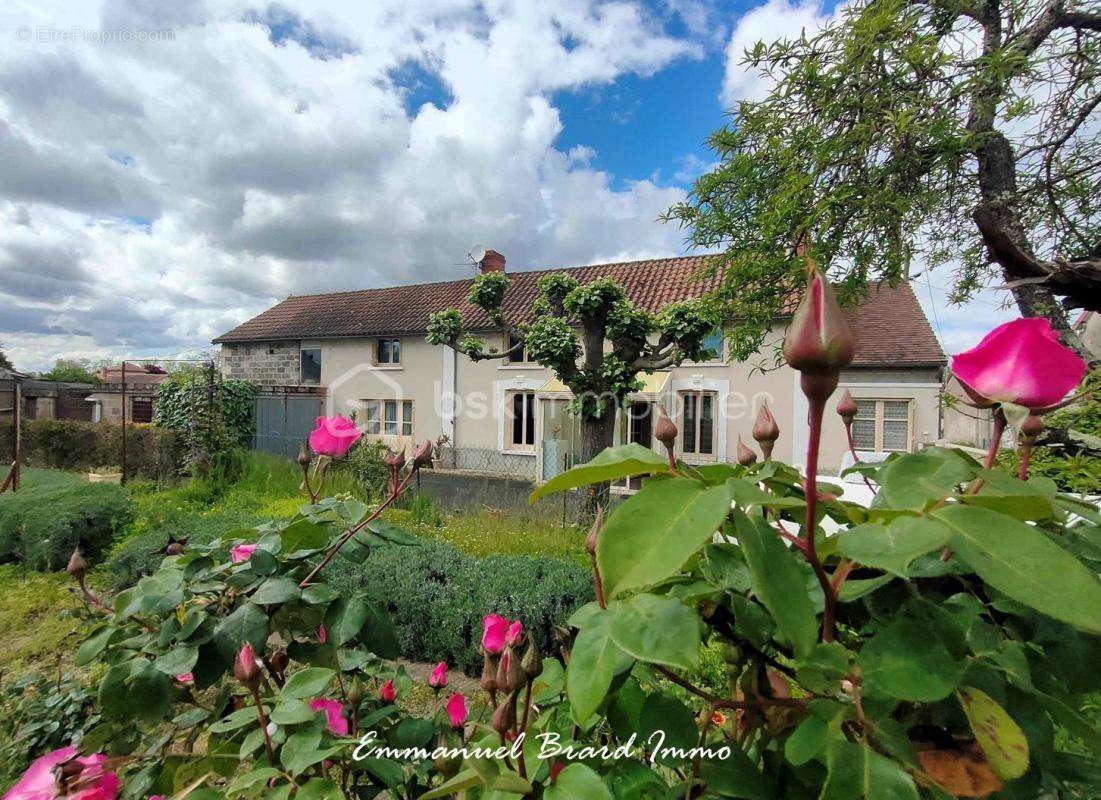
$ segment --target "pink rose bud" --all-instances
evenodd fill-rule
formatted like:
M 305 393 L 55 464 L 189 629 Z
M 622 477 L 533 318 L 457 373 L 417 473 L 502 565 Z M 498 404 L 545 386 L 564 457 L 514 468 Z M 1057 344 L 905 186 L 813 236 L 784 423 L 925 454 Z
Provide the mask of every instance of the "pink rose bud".
M 521 663 L 512 649 L 510 644 L 502 652 L 496 676 L 496 683 L 499 688 L 505 691 L 514 692 L 522 685 L 524 677 Z
M 506 644 L 511 645 L 515 645 L 521 640 L 523 633 L 522 625 L 520 620 L 514 620 L 509 626 L 506 633 Z
M 432 688 L 438 690 L 447 686 L 447 675 L 448 669 L 446 663 L 441 661 L 433 670 L 428 680 L 428 685 Z
M 543 665 L 540 653 L 534 641 L 529 636 L 529 643 L 526 651 L 521 661 L 521 667 L 524 674 L 530 682 L 539 676 L 543 670 Z
M 426 440 L 415 447 L 412 458 L 416 467 L 431 467 L 433 458 L 433 445 L 431 440 Z
M 491 694 L 499 689 L 496 679 L 497 666 L 494 664 L 493 659 L 488 651 L 484 651 L 483 660 L 483 668 L 480 680 L 480 685 L 484 691 Z
M 516 692 L 512 692 L 504 698 L 494 712 L 491 719 L 491 727 L 502 736 L 504 736 L 512 731 L 516 724 L 516 704 L 517 696 Z
M 309 434 L 309 446 L 316 454 L 337 458 L 343 457 L 362 435 L 352 421 L 340 415 L 330 417 L 317 416 L 315 429 Z
M 452 727 L 456 729 L 462 728 L 468 716 L 468 711 L 465 699 L 462 694 L 454 694 L 447 703 L 445 708 Z
M 327 630 L 324 624 L 320 624 L 317 629 L 317 636 L 319 643 L 323 644 L 327 642 Z
M 808 279 L 806 288 L 786 332 L 783 347 L 784 358 L 791 367 L 801 372 L 816 373 L 831 373 L 839 371 L 851 363 L 854 352 L 854 337 L 830 284 L 808 256 Z
M 752 432 L 752 436 L 758 443 L 766 460 L 771 458 L 775 443 L 781 433 L 777 423 L 766 404 L 762 403 L 759 409 Z
M 388 680 L 382 684 L 379 690 L 379 697 L 386 703 L 393 703 L 396 698 L 396 691 L 394 685 L 393 680 Z
M 306 469 L 310 464 L 312 460 L 306 443 L 304 440 L 300 445 L 300 449 L 296 460 L 300 467 Z
M 846 426 L 851 425 L 858 413 L 858 407 L 849 390 L 845 390 L 843 395 L 836 408 L 837 412 L 842 418 Z
M 1036 439 L 1043 431 L 1044 425 L 1042 417 L 1030 414 L 1021 425 L 1020 430 L 1021 435 L 1029 444 L 1034 443 Z
M 235 564 L 245 562 L 249 560 L 252 554 L 257 548 L 257 544 L 244 544 L 235 546 L 231 550 L 231 562 Z
M 586 549 L 590 556 L 595 556 L 596 554 L 599 535 L 604 525 L 604 510 L 602 505 L 598 505 L 594 520 L 586 539 Z
M 499 615 L 494 613 L 484 616 L 483 621 L 483 634 L 481 642 L 483 650 L 491 654 L 498 654 L 504 647 L 509 626 L 509 620 Z
M 194 678 L 193 673 L 188 672 L 175 675 L 173 679 L 182 684 L 194 683 Z
M 242 647 L 236 659 L 234 666 L 234 675 L 239 682 L 251 690 L 255 690 L 259 686 L 261 674 L 259 665 L 256 660 L 252 646 L 247 641 Z
M 737 460 L 740 465 L 745 466 L 751 465 L 757 461 L 757 454 L 745 444 L 739 435 L 737 446 Z
M 404 448 L 400 451 L 394 451 L 389 448 L 386 448 L 386 455 L 383 457 L 385 462 L 390 468 L 395 469 L 402 467 L 406 461 L 405 451 Z
M 326 724 L 329 731 L 335 736 L 347 736 L 349 731 L 349 725 L 344 713 L 344 709 L 341 703 L 337 700 L 325 698 L 316 698 L 309 703 L 310 710 L 314 712 L 324 710 L 326 715 Z
M 988 407 L 997 403 L 1006 403 L 1027 408 L 1034 413 L 1044 413 L 1049 407 L 1057 404 L 1080 384 L 1088 365 L 1075 351 L 1062 344 L 1046 318 L 1022 318 L 1003 324 L 987 334 L 977 346 L 952 358 L 952 372 L 979 407 Z

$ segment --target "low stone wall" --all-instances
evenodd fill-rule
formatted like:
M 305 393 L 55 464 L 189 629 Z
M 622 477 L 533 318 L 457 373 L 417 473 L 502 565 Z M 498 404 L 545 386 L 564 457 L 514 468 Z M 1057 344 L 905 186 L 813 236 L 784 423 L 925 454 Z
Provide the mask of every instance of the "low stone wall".
M 423 470 L 420 479 L 420 490 L 433 497 L 442 508 L 449 511 L 456 511 L 483 508 L 532 514 L 570 521 L 576 516 L 578 505 L 578 494 L 573 492 L 553 495 L 539 501 L 533 506 L 529 505 L 527 499 L 534 487 L 533 482 L 525 479 L 486 475 L 446 470 Z

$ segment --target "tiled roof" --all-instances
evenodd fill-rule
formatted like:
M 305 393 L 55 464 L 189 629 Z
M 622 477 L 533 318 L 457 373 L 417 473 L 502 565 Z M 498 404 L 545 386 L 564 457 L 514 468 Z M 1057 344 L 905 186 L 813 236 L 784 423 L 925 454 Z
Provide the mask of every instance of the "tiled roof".
M 458 308 L 469 330 L 491 330 L 494 326 L 484 312 L 467 302 L 472 279 L 454 281 L 314 295 L 292 296 L 212 341 L 218 343 L 360 337 L 425 333 L 429 315 L 449 307 Z M 859 321 L 857 355 L 853 365 L 942 363 L 945 359 L 909 286 L 874 290 L 854 315 Z M 709 256 L 685 257 L 585 266 L 560 269 L 584 284 L 601 277 L 611 277 L 624 288 L 629 298 L 638 306 L 654 313 L 673 301 L 699 296 L 718 287 L 722 276 L 705 272 Z M 502 307 L 506 318 L 518 324 L 530 321 L 532 304 L 537 296 L 537 280 L 546 270 L 507 273 L 512 279 Z

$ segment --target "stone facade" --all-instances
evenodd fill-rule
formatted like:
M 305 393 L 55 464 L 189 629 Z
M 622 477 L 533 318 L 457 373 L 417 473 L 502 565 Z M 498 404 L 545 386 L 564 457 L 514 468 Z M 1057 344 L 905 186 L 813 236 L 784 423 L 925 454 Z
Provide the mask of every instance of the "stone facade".
M 234 344 L 222 344 L 220 356 L 223 374 L 226 378 L 246 380 L 261 386 L 296 386 L 300 384 L 301 370 L 300 342 L 285 342 Z

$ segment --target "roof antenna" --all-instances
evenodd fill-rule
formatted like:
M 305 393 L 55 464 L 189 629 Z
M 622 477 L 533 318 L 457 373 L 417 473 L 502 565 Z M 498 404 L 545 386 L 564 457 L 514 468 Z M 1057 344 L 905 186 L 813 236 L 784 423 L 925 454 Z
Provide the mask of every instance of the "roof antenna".
M 486 249 L 484 246 L 475 244 L 467 255 L 476 268 L 475 275 L 477 275 L 482 262 L 486 254 Z

